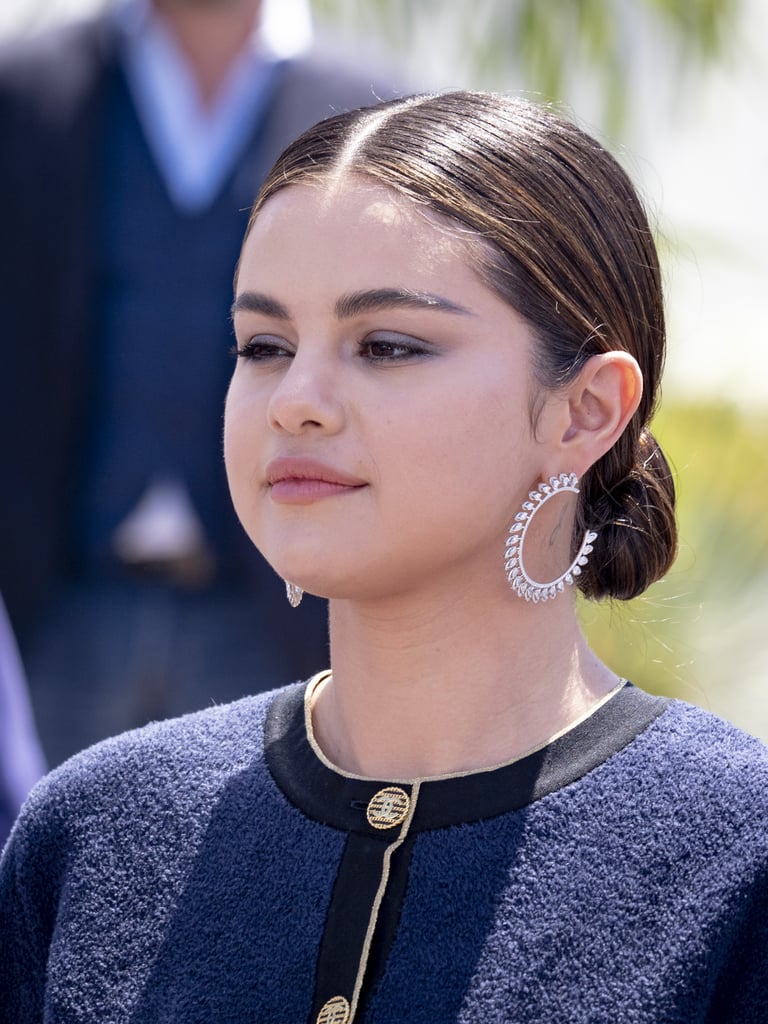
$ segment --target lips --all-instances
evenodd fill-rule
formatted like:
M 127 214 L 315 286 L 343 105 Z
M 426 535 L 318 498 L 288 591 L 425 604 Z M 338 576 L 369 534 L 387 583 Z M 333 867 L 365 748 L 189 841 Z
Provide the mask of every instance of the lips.
M 278 503 L 291 504 L 307 504 L 320 499 L 354 491 L 366 486 L 365 481 L 325 462 L 297 456 L 283 456 L 271 460 L 267 466 L 265 476 L 271 498 Z

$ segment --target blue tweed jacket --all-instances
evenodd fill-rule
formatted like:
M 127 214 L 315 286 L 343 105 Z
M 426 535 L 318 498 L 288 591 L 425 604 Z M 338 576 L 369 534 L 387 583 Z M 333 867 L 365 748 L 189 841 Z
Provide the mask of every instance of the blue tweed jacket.
M 31 796 L 0 863 L 0 1023 L 153 1022 L 365 1022 L 639 1024 L 768 1021 L 768 753 L 760 743 L 703 711 L 648 696 L 629 684 L 587 720 L 542 750 L 498 769 L 437 780 L 370 780 L 344 775 L 325 762 L 306 731 L 302 684 L 133 732 L 91 748 L 48 776 Z

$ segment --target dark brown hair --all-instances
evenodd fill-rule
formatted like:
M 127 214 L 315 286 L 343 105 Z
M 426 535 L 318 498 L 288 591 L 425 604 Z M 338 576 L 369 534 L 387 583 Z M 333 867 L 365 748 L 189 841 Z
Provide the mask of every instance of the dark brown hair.
M 497 94 L 456 92 L 393 101 L 329 118 L 310 129 L 285 150 L 268 177 L 254 205 L 251 222 L 268 198 L 290 184 L 335 174 L 363 174 L 467 228 L 486 243 L 478 246 L 478 271 L 489 286 L 529 322 L 535 332 L 534 371 L 541 388 L 555 390 L 570 382 L 592 355 L 612 350 L 625 350 L 637 359 L 645 381 L 641 404 L 621 438 L 582 478 L 573 542 L 577 547 L 587 527 L 599 532 L 592 556 L 578 583 L 585 596 L 628 599 L 639 594 L 667 571 L 676 554 L 675 491 L 670 469 L 648 426 L 656 404 L 665 350 L 663 302 L 658 257 L 646 215 L 626 172 L 596 140 L 547 108 Z

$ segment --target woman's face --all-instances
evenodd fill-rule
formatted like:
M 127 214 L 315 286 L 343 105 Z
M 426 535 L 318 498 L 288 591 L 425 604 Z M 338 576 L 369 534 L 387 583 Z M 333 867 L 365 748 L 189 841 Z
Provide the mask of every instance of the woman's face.
M 347 176 L 340 183 L 292 185 L 270 199 L 259 214 L 245 244 L 238 274 L 234 319 L 239 355 L 226 406 L 225 456 L 235 509 L 251 538 L 278 573 L 314 593 L 330 597 L 375 599 L 426 586 L 471 588 L 474 581 L 505 588 L 502 559 L 508 525 L 523 498 L 548 469 L 542 447 L 534 438 L 529 419 L 531 333 L 523 320 L 479 280 L 460 230 L 429 215 L 401 196 L 362 177 Z

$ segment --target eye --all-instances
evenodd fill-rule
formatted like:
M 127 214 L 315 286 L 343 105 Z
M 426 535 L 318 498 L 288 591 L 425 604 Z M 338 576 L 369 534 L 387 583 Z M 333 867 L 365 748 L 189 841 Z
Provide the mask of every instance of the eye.
M 395 362 L 401 362 L 425 356 L 432 354 L 429 347 L 422 341 L 413 337 L 395 332 L 379 332 L 365 338 L 360 345 L 360 351 L 364 358 L 376 363 Z
M 248 361 L 263 362 L 283 358 L 289 358 L 293 356 L 293 350 L 286 340 L 277 336 L 265 334 L 253 336 L 243 343 L 238 345 L 235 351 L 237 357 Z

